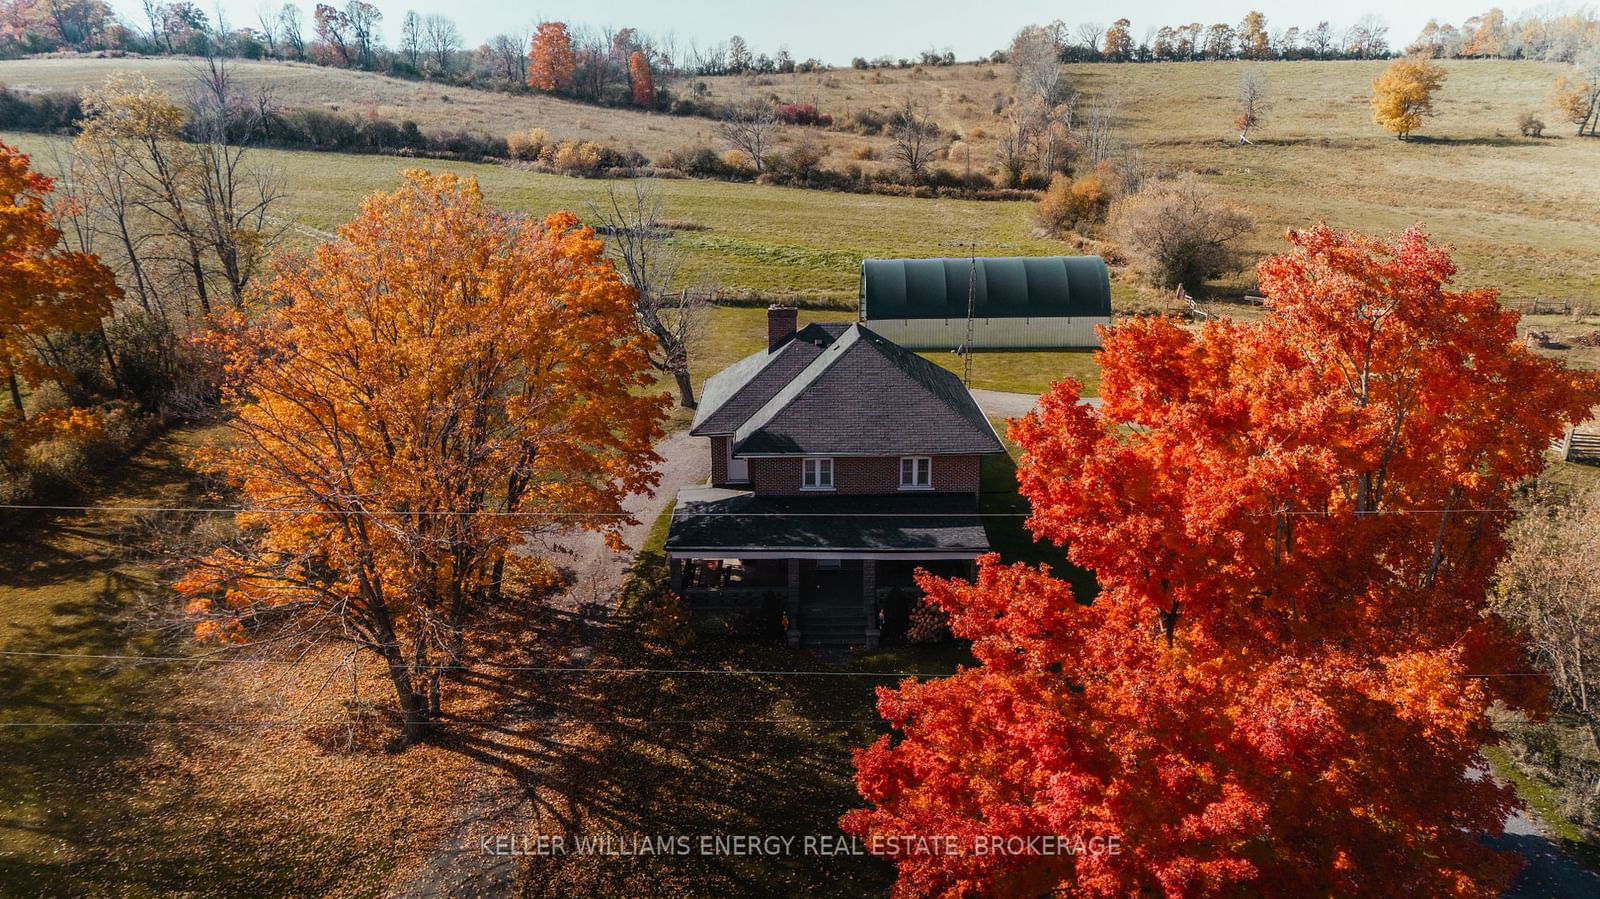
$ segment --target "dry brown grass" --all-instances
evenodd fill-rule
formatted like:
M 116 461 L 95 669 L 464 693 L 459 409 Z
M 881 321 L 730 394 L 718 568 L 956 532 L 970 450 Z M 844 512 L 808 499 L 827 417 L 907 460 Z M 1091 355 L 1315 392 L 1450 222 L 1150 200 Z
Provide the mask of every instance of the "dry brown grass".
M 499 136 L 539 126 L 555 141 L 568 138 L 603 142 L 620 149 L 634 149 L 653 159 L 666 150 L 701 144 L 724 148 L 716 121 L 699 117 L 680 117 L 622 108 L 601 108 L 533 94 L 515 95 L 293 62 L 238 61 L 235 68 L 243 81 L 268 87 L 279 106 L 416 122 L 423 131 L 468 130 Z M 68 56 L 0 61 L 0 83 L 14 88 L 79 90 L 97 85 L 114 72 L 138 72 L 171 92 L 187 88 L 195 60 L 180 57 L 106 58 Z M 828 141 L 823 165 L 842 169 L 850 160 L 850 147 L 863 139 Z M 811 129 L 783 127 L 780 134 L 780 148 Z M 869 139 L 886 146 L 886 139 Z
M 1516 114 L 1541 109 L 1558 65 L 1519 61 L 1443 61 L 1449 77 L 1437 101 L 1438 117 L 1428 122 L 1415 141 L 1401 143 L 1372 123 L 1367 97 L 1383 62 L 1235 62 L 1068 66 L 1068 79 L 1087 103 L 1115 99 L 1123 137 L 1134 144 L 1143 163 L 1155 170 L 1194 171 L 1255 214 L 1262 227 L 1244 246 L 1251 256 L 1280 251 L 1282 230 L 1321 219 L 1338 227 L 1385 232 L 1421 222 L 1438 238 L 1456 244 L 1465 284 L 1499 286 L 1510 298 L 1585 296 L 1600 290 L 1600 182 L 1591 175 L 1600 162 L 1600 141 L 1572 137 L 1568 126 L 1552 128 L 1543 140 L 1517 136 Z M 754 87 L 749 78 L 708 78 L 712 99 L 739 99 L 758 92 L 812 104 L 842 121 L 864 107 L 884 112 L 909 97 L 931 108 L 935 119 L 973 148 L 976 169 L 993 171 L 996 123 L 992 104 L 1011 95 L 1006 67 L 970 65 L 925 70 L 847 71 L 777 77 L 773 86 Z M 1232 94 L 1246 65 L 1261 65 L 1272 105 L 1253 147 L 1234 143 Z M 1237 291 L 1250 288 L 1242 276 L 1230 285 Z

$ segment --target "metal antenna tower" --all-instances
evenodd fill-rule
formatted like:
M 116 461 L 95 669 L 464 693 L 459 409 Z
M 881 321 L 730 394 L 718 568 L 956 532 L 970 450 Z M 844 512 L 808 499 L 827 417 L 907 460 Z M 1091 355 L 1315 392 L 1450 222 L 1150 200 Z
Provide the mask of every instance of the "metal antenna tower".
M 969 282 L 966 327 L 963 358 L 964 364 L 963 384 L 970 388 L 972 376 L 972 354 L 974 335 L 976 268 L 975 243 L 971 247 L 969 274 Z

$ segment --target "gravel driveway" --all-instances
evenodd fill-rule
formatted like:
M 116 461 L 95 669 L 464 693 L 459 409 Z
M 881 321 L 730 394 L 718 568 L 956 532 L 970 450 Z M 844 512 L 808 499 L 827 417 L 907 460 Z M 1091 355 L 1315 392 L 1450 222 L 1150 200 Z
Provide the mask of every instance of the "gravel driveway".
M 1012 393 L 973 388 L 969 391 L 979 406 L 987 415 L 1005 418 L 1019 418 L 1031 411 L 1040 396 L 1036 394 Z M 1095 407 L 1101 406 L 1101 400 L 1098 396 L 1082 398 L 1081 403 Z

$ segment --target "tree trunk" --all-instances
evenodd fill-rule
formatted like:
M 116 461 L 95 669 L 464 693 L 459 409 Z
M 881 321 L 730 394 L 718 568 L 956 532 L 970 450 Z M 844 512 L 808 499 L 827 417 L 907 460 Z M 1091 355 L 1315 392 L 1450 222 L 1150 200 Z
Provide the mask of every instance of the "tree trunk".
M 9 374 L 9 389 L 13 404 L 19 420 L 26 421 L 26 414 L 24 409 L 18 381 L 15 372 Z
M 696 409 L 696 400 L 694 395 L 691 376 L 687 369 L 678 369 L 673 372 L 674 377 L 680 397 L 680 404 L 684 409 Z
M 395 689 L 402 717 L 404 743 L 409 746 L 419 741 L 427 732 L 427 699 L 421 690 L 417 689 L 408 673 L 408 666 L 396 648 L 391 645 L 382 650 Z
M 190 250 L 190 265 L 198 298 L 203 314 L 209 317 L 211 313 L 211 307 L 205 282 L 203 265 L 198 252 L 191 243 Z
M 97 327 L 101 344 L 108 367 L 110 376 L 114 386 L 119 392 L 126 392 L 112 351 L 110 342 L 102 321 Z

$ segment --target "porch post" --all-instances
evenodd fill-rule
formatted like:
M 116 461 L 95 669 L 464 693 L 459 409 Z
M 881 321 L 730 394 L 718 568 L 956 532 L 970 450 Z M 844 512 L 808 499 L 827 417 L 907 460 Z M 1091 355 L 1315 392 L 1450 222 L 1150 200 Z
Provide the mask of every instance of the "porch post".
M 881 636 L 878 619 L 878 603 L 876 589 L 876 580 L 875 559 L 863 559 L 863 576 L 862 580 L 863 596 L 863 604 L 866 621 L 866 634 L 869 647 L 878 647 Z
M 669 558 L 669 590 L 681 594 L 684 586 L 685 565 L 683 560 L 678 558 Z
M 800 610 L 800 559 L 791 557 L 787 562 L 787 611 L 789 626 L 786 636 L 788 644 L 792 647 L 799 647 L 801 638 L 801 633 L 799 628 Z

